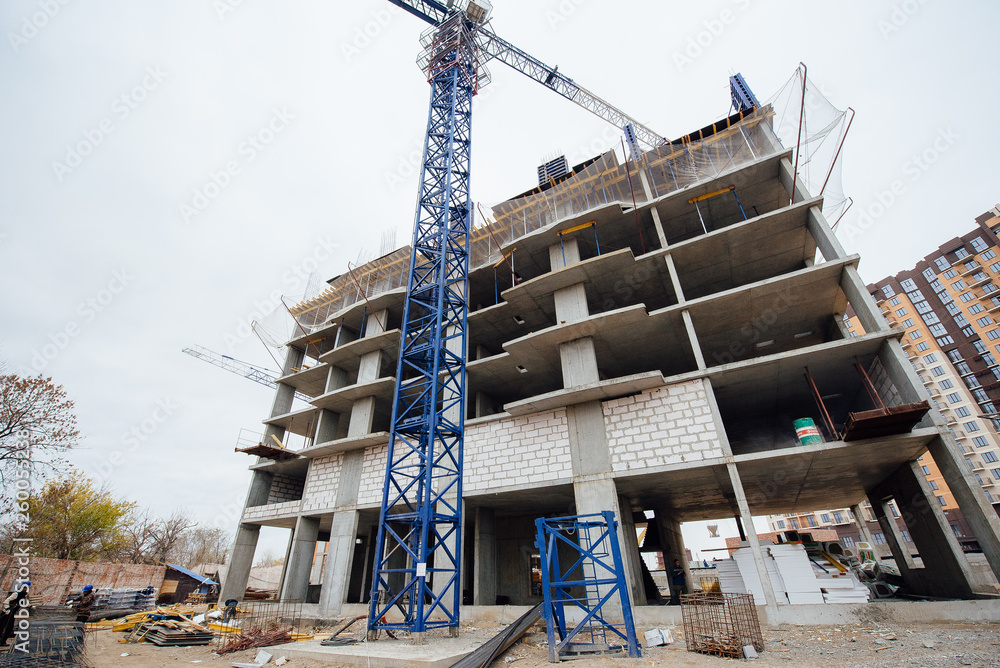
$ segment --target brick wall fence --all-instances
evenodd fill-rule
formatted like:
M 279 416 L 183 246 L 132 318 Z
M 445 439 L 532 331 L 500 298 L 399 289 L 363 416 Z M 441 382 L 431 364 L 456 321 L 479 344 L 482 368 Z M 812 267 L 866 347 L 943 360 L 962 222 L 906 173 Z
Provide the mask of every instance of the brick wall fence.
M 67 594 L 78 591 L 86 584 L 92 584 L 95 588 L 136 589 L 152 586 L 160 590 L 167 569 L 163 566 L 130 564 L 93 563 L 30 557 L 28 565 L 28 578 L 31 582 L 30 601 L 37 605 L 59 605 L 64 602 Z M 11 591 L 15 580 L 19 580 L 19 558 L 8 555 L 0 555 L 0 588 L 5 592 Z

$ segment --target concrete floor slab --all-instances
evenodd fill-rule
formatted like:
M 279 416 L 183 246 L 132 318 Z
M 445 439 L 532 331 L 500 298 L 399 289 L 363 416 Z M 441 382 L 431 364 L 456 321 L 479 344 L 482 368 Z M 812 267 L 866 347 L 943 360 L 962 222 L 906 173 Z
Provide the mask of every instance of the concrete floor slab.
M 382 640 L 339 647 L 323 647 L 318 640 L 308 641 L 264 648 L 276 657 L 305 658 L 333 663 L 339 666 L 357 666 L 365 668 L 448 668 L 481 645 L 484 639 L 460 636 L 459 638 L 439 637 L 428 638 L 424 645 L 415 645 L 408 640 Z

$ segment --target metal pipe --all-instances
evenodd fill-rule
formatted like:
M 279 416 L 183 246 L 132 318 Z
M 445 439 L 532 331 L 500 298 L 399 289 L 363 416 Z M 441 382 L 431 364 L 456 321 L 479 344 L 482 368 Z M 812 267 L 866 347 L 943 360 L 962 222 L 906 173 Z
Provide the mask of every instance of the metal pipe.
M 835 155 L 822 186 L 819 196 L 822 196 L 824 192 L 835 165 L 839 157 L 841 151 L 854 119 L 855 111 L 850 106 L 847 110 L 851 112 L 851 117 L 839 144 Z
M 790 204 L 794 204 L 794 197 L 796 189 L 801 138 L 802 128 L 804 117 L 804 105 L 807 77 L 807 66 L 800 60 L 800 64 L 803 68 L 803 72 L 802 95 L 800 107 L 800 117 L 798 131 L 798 137 L 796 146 L 795 163 L 793 171 L 793 177 Z
M 821 412 L 829 432 L 835 440 L 839 440 L 839 435 L 835 428 L 816 385 L 807 366 L 805 367 L 805 376 L 811 388 L 815 400 Z
M 694 202 L 696 206 L 697 213 L 705 234 L 707 234 L 707 228 L 700 209 L 700 205 L 696 199 Z
M 862 376 L 866 385 L 866 389 L 869 393 L 874 395 L 873 400 L 884 409 L 887 409 L 870 378 L 862 366 L 859 357 L 855 356 L 856 367 Z
M 630 188 L 639 237 L 642 251 L 642 255 L 646 253 L 639 216 L 629 169 L 627 155 L 623 138 L 621 138 L 623 153 L 625 157 L 625 161 L 624 165 L 626 170 L 626 174 Z
M 385 332 L 386 328 L 371 305 L 366 293 L 360 289 L 360 285 L 349 262 L 347 264 L 351 278 L 359 290 L 366 303 L 366 309 L 370 308 L 379 325 L 383 332 Z M 364 321 L 361 326 L 364 327 L 365 323 Z
M 840 221 L 847 212 L 853 205 L 853 198 L 849 197 L 848 200 L 849 203 L 847 207 L 833 224 L 831 227 L 831 231 L 835 230 Z

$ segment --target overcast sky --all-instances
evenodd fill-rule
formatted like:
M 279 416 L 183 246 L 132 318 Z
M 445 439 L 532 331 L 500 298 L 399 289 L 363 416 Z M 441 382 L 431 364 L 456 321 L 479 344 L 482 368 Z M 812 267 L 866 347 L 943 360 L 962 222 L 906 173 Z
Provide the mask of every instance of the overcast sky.
M 232 453 L 241 427 L 259 431 L 272 401 L 270 391 L 180 352 L 192 343 L 272 368 L 274 364 L 247 324 L 264 312 L 302 297 L 310 269 L 326 278 L 341 273 L 361 250 L 376 253 L 385 230 L 395 230 L 400 246 L 409 240 L 417 188 L 416 166 L 426 121 L 428 86 L 414 63 L 424 24 L 383 0 L 344 2 L 309 0 L 5 0 L 0 6 L 0 89 L 0 194 L 0 354 L 14 370 L 50 375 L 74 397 L 85 445 L 71 455 L 74 464 L 161 515 L 181 508 L 200 520 L 234 526 L 245 495 L 250 457 Z M 994 2 L 808 2 L 741 0 L 689 3 L 628 0 L 495 0 L 493 30 L 670 138 L 685 134 L 728 114 L 728 75 L 740 70 L 760 99 L 767 99 L 789 79 L 801 59 L 834 106 L 858 112 L 844 151 L 844 189 L 856 202 L 841 224 L 847 250 L 862 253 L 861 274 L 870 282 L 908 267 L 939 244 L 970 229 L 974 218 L 1000 201 L 996 176 L 997 133 L 987 132 L 1000 102 L 996 73 L 995 27 L 1000 24 L 1000 5 Z M 505 66 L 493 63 L 493 82 L 477 102 L 474 125 L 473 196 L 492 204 L 532 187 L 540 158 L 560 152 L 577 162 L 618 144 L 618 131 Z M 283 538 L 271 532 L 263 543 L 283 554 Z

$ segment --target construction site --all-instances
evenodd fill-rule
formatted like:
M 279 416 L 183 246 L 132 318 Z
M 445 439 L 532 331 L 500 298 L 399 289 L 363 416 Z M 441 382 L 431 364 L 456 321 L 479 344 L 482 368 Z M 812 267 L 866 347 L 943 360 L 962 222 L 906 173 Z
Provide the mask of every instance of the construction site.
M 726 659 L 842 665 L 1000 665 L 1000 516 L 947 412 L 911 347 L 909 331 L 858 271 L 861 256 L 846 252 L 835 230 L 850 204 L 840 185 L 841 154 L 855 113 L 834 108 L 800 65 L 785 87 L 765 99 L 754 94 L 752 71 L 729 77 L 729 114 L 678 137 L 665 137 L 492 32 L 488 1 L 389 0 L 426 25 L 419 64 L 431 88 L 412 242 L 327 278 L 320 293 L 287 308 L 294 327 L 275 378 L 198 348 L 186 351 L 275 388 L 261 433 L 240 437 L 233 465 L 249 463 L 251 478 L 228 563 L 207 574 L 171 564 L 99 576 L 145 593 L 115 621 L 55 625 L 34 640 L 39 652 L 72 645 L 73 665 L 91 665 L 76 654 L 87 630 L 90 661 L 150 666 L 170 661 L 261 667 L 273 659 L 296 666 L 540 666 L 574 658 L 596 667 L 648 659 L 652 665 L 709 666 Z M 574 165 L 564 155 L 523 166 L 530 189 L 485 206 L 470 196 L 473 98 L 490 81 L 486 65 L 510 67 L 614 127 L 618 143 Z M 684 524 L 734 522 L 738 532 L 710 560 L 692 558 Z M 286 531 L 288 544 L 264 593 L 253 573 L 264 528 Z M 996 432 L 1000 417 L 985 398 L 977 419 Z M 68 577 L 49 607 L 59 608 L 83 579 Z M 12 651 L 0 657 L 0 665 L 22 665 Z M 961 531 L 947 511 L 961 508 Z
M 487 31 L 488 4 L 472 3 L 457 13 L 436 3 L 394 3 L 430 23 L 422 63 L 433 90 L 413 243 L 331 278 L 322 294 L 289 308 L 296 322 L 262 436 L 240 450 L 257 458 L 220 600 L 242 598 L 262 527 L 283 527 L 290 535 L 277 598 L 302 602 L 304 619 L 366 618 L 368 641 L 403 632 L 430 646 L 474 620 L 497 620 L 539 607 L 548 625 L 550 647 L 638 652 L 633 619 L 657 628 L 681 622 L 647 563 L 682 564 L 686 594 L 701 592 L 681 532 L 682 523 L 736 518 L 741 540 L 705 595 L 749 595 L 754 623 L 836 623 L 866 619 L 865 605 L 900 621 L 938 614 L 874 598 L 942 600 L 941 623 L 995 619 L 1000 553 L 1000 521 L 899 341 L 905 331 L 887 322 L 858 272 L 859 256 L 846 254 L 827 217 L 844 204 L 824 199 L 847 129 L 802 135 L 809 84 L 803 65 L 793 78 L 792 125 L 773 101 L 760 103 L 741 75 L 731 77 L 732 115 L 674 140 L 663 138 Z M 559 158 L 538 167 L 538 186 L 486 209 L 473 207 L 468 194 L 469 103 L 479 86 L 483 51 L 625 129 L 620 153 L 612 149 L 575 166 Z M 857 520 L 861 541 L 854 550 L 792 531 L 771 541 L 758 540 L 752 517 L 787 514 L 794 509 L 844 508 L 859 519 L 865 505 L 883 529 L 890 555 L 875 556 L 869 527 Z M 924 456 L 932 457 L 981 547 L 984 568 L 972 568 L 920 467 Z M 807 179 L 798 164 L 811 142 L 837 151 Z M 583 621 L 568 632 L 562 604 L 576 609 Z M 584 626 L 593 649 L 569 641 Z M 559 559 L 575 578 L 559 580 Z M 576 592 L 553 604 L 550 591 Z

